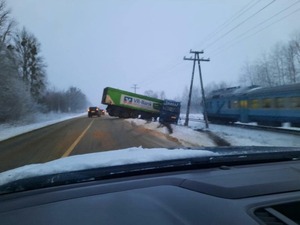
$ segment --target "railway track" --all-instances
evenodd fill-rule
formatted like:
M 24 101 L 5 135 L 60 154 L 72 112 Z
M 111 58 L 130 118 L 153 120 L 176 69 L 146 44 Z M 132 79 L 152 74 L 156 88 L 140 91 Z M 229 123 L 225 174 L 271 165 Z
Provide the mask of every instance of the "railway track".
M 244 128 L 248 129 L 257 130 L 269 131 L 273 132 L 289 134 L 296 135 L 300 135 L 300 127 L 299 129 L 287 128 L 279 127 L 263 126 L 259 125 L 243 124 L 236 123 L 232 124 L 220 123 L 213 122 L 209 122 L 209 124 L 221 125 L 228 126 Z M 201 119 L 195 119 L 191 118 L 188 120 L 195 122 L 205 123 L 205 121 Z M 182 118 L 183 120 L 186 118 Z
M 295 135 L 300 135 L 300 128 L 299 130 L 295 129 L 292 129 L 279 127 L 263 126 L 259 125 L 241 124 L 230 124 L 235 127 L 240 127 L 249 129 L 260 130 L 268 131 L 280 133 L 292 134 Z

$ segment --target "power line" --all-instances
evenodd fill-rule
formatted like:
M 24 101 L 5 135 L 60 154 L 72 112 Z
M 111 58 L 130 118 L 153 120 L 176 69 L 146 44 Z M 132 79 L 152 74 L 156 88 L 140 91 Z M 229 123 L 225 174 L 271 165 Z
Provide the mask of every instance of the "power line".
M 290 16 L 299 11 L 300 11 L 300 8 L 299 8 L 295 10 L 289 14 L 283 17 L 278 20 L 275 21 L 267 26 L 266 26 L 260 30 L 251 35 L 250 34 L 247 38 L 252 36 L 262 31 L 275 24 Z
M 265 20 L 257 24 L 240 35 L 236 37 L 236 38 L 231 41 L 227 42 L 227 44 L 223 45 L 220 47 L 212 51 L 211 53 L 214 54 L 214 52 L 217 52 L 222 49 L 227 48 L 228 45 L 232 46 L 237 41 L 242 38 L 247 34 L 253 30 L 258 28 L 260 26 L 271 20 L 281 14 L 300 2 L 299 0 L 298 0 L 292 4 L 284 9 L 272 15 L 272 16 Z
M 243 7 L 238 11 L 231 17 L 221 25 L 213 32 L 204 39 L 206 39 L 210 38 L 212 36 L 221 31 L 241 16 L 256 5 L 262 0 L 257 0 L 257 1 L 253 3 L 253 1 L 251 0 Z M 157 74 L 168 73 L 174 69 L 184 63 L 181 61 L 173 65 L 172 65 L 166 69 L 160 70 L 162 71 L 154 72 Z M 143 80 L 142 84 L 148 84 L 154 81 L 152 80 L 154 79 L 150 78 L 152 79 L 147 81 Z
M 253 1 L 248 2 L 245 6 L 236 13 L 230 18 L 218 27 L 205 38 L 201 41 L 202 45 L 209 39 L 218 33 L 223 30 L 227 27 L 233 22 L 237 19 L 239 18 L 245 13 L 252 8 L 262 0 L 259 0 L 253 3 Z M 251 4 L 252 2 L 252 6 Z
M 225 49 L 228 49 L 230 47 L 234 46 L 234 45 L 239 43 L 257 34 L 258 33 L 263 31 L 273 25 L 277 23 L 290 16 L 299 11 L 300 11 L 300 8 L 299 8 L 295 10 L 289 14 L 281 18 L 266 26 L 254 33 L 249 35 L 244 38 L 237 41 L 236 41 L 230 45 L 225 46 L 224 50 Z M 221 53 L 219 50 L 219 53 L 214 55 L 219 55 Z
M 236 29 L 249 20 L 265 9 L 275 2 L 277 0 L 271 0 L 273 1 L 269 3 L 257 11 L 253 14 L 248 17 L 244 20 L 231 29 L 221 36 L 214 41 L 212 42 L 207 46 L 205 47 L 207 48 L 215 44 L 215 43 L 223 38 Z
M 281 18 L 266 26 L 254 33 L 249 35 L 242 39 L 237 42 L 238 41 L 236 41 L 230 45 L 226 46 L 225 49 L 226 49 L 233 46 L 234 45 L 240 43 L 240 42 L 253 36 L 260 32 L 261 32 L 273 25 L 277 23 L 294 14 L 299 11 L 300 11 L 300 8 L 299 8 L 295 10 L 289 14 L 283 17 L 281 17 Z M 221 53 L 221 51 L 219 51 L 219 53 L 214 55 L 217 55 Z
M 144 86 L 149 84 L 150 83 L 154 83 L 156 82 L 155 77 L 156 75 L 157 79 L 161 79 L 161 74 L 164 74 L 169 73 L 175 69 L 183 64 L 182 60 L 181 62 L 174 62 L 174 64 L 167 66 L 166 66 L 163 68 L 159 69 L 156 71 L 147 73 L 148 75 L 146 76 L 150 78 L 143 79 L 139 84 Z
M 205 39 L 207 39 L 212 36 L 221 31 L 225 29 L 224 28 L 228 27 L 231 23 L 235 21 L 241 16 L 252 8 L 260 2 L 262 0 L 257 0 L 256 2 L 250 1 L 243 7 L 238 11 L 229 19 L 226 21 L 221 25 L 212 33 Z M 159 74 L 164 73 L 168 73 L 174 69 L 184 63 L 181 61 L 171 66 L 164 70 L 164 69 L 158 72 L 154 72 Z M 142 84 L 147 84 L 152 82 L 153 81 L 152 77 L 151 80 L 145 82 L 145 80 L 143 80 Z
M 217 31 L 213 32 L 214 33 L 209 35 L 209 36 L 214 35 L 214 34 L 219 32 L 225 28 L 233 22 L 237 20 L 241 16 L 252 8 L 260 2 L 262 0 L 257 0 L 257 1 L 253 3 L 252 1 L 249 2 L 236 13 L 229 19 L 217 28 Z M 176 67 L 182 64 L 184 62 L 178 62 L 167 69 L 162 71 L 163 72 L 159 71 L 158 73 L 167 73 L 171 71 Z M 149 80 L 151 81 L 146 82 L 147 83 L 149 83 L 153 81 L 153 79 Z M 271 4 L 277 0 L 272 0 L 274 1 L 268 4 Z M 143 82 L 144 83 L 145 83 L 145 79 Z M 257 11 L 256 15 L 258 13 Z M 265 6 L 266 7 L 269 5 Z M 262 10 L 265 8 L 261 9 Z

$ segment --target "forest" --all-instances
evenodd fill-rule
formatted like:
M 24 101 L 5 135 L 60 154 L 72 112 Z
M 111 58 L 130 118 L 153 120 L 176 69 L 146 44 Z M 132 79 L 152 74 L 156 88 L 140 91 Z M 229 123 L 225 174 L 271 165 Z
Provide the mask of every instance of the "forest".
M 32 32 L 24 27 L 20 29 L 17 22 L 12 18 L 11 13 L 4 0 L 0 0 L 0 123 L 22 120 L 33 120 L 35 112 L 45 113 L 50 112 L 74 112 L 81 111 L 87 107 L 87 98 L 78 87 L 70 87 L 66 90 L 62 91 L 57 90 L 51 86 L 47 81 L 47 64 L 45 59 L 42 54 L 41 44 Z

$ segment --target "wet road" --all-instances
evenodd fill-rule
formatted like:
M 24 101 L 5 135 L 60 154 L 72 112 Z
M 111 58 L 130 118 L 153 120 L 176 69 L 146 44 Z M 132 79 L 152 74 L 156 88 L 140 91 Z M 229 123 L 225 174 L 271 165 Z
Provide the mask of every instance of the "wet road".
M 135 126 L 130 123 L 118 118 L 114 118 L 107 116 L 103 116 L 99 118 L 92 118 L 82 117 L 66 121 L 27 133 L 5 141 L 0 142 L 0 172 L 19 167 L 24 165 L 36 163 L 41 163 L 68 156 L 73 155 L 98 152 L 133 147 L 155 148 L 160 147 L 169 148 L 181 146 L 178 142 L 169 138 L 164 135 Z

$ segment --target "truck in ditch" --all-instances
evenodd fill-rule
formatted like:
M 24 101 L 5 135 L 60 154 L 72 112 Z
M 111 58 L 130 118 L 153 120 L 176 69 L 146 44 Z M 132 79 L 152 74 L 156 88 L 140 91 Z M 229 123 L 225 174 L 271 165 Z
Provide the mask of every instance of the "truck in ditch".
M 151 97 L 130 92 L 109 87 L 105 87 L 103 93 L 102 100 L 102 104 L 107 105 L 106 112 L 111 116 L 122 118 L 131 118 L 152 119 L 157 120 L 159 117 L 159 122 L 164 123 L 177 123 L 179 118 L 181 103 L 176 101 L 170 100 L 163 100 Z

